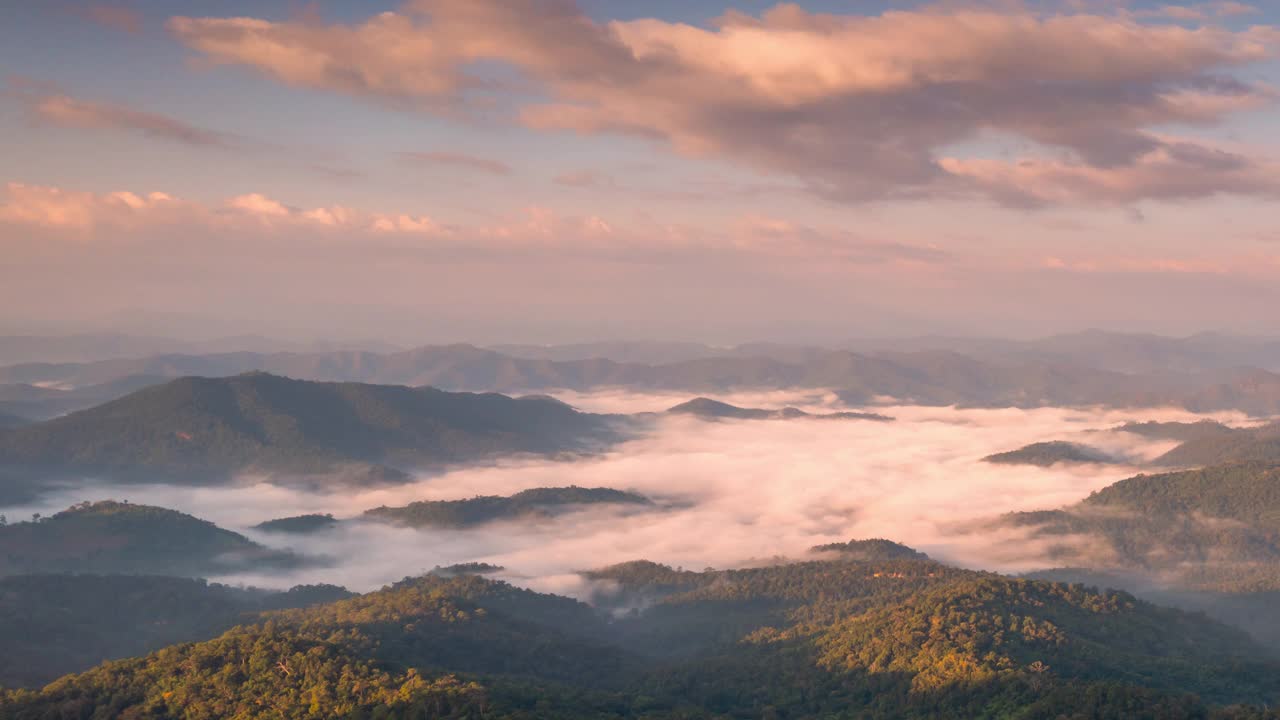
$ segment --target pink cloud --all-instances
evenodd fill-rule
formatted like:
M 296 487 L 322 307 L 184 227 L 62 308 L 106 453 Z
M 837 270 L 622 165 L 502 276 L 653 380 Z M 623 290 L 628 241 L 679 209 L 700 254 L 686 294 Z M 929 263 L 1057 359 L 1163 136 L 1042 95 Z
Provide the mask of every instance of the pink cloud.
M 59 94 L 27 98 L 36 117 L 46 123 L 67 127 L 124 130 L 195 146 L 231 147 L 232 141 L 228 135 L 199 127 L 166 115 L 142 111 L 126 107 L 83 100 Z
M 142 195 L 131 192 L 94 193 L 10 182 L 0 196 L 0 243 L 20 241 L 27 233 L 3 232 L 5 227 L 42 230 L 49 237 L 69 237 L 141 243 L 151 240 L 168 243 L 174 237 L 198 244 L 200 238 L 236 237 L 315 245 L 408 248 L 490 257 L 495 251 L 624 260 L 654 260 L 732 255 L 768 257 L 806 262 L 818 260 L 863 265 L 893 264 L 928 265 L 950 262 L 949 254 L 933 246 L 872 240 L 844 230 L 816 228 L 779 219 L 751 215 L 728 224 L 704 227 L 661 223 L 638 219 L 621 222 L 597 215 L 567 215 L 534 204 L 491 223 L 464 226 L 446 223 L 420 211 L 377 212 L 339 205 L 301 209 L 260 193 L 245 193 L 211 204 L 188 201 L 158 192 Z
M 354 25 L 267 21 L 249 18 L 173 18 L 168 27 L 180 40 L 215 63 L 246 65 L 288 84 L 341 92 L 440 113 L 485 112 L 507 88 L 471 69 L 478 60 L 511 64 L 549 98 L 521 105 L 517 119 L 533 128 L 634 134 L 662 141 L 683 154 L 723 157 L 764 171 L 797 177 L 815 192 L 842 201 L 963 194 L 987 188 L 951 171 L 945 149 L 991 131 L 1062 151 L 1097 175 L 1138 173 L 1152 153 L 1183 151 L 1164 147 L 1152 129 L 1169 125 L 1215 123 L 1272 101 L 1270 90 L 1229 76 L 1233 68 L 1275 57 L 1280 31 L 1269 26 L 1236 31 L 1210 26 L 1145 25 L 1125 15 L 1037 15 L 1019 10 L 937 8 L 869 16 L 817 14 L 782 4 L 758 17 L 731 12 L 711 29 L 653 19 L 596 23 L 568 2 L 533 0 L 420 0 Z M 1272 194 L 1280 179 L 1259 167 L 1220 186 L 1221 174 L 1208 173 L 1187 184 L 1181 198 L 1221 193 Z M 1087 200 L 1090 193 L 1058 193 L 1060 197 Z M 1001 202 L 1011 195 L 999 191 L 986 196 Z M 1221 4 L 1222 13 L 1243 9 Z

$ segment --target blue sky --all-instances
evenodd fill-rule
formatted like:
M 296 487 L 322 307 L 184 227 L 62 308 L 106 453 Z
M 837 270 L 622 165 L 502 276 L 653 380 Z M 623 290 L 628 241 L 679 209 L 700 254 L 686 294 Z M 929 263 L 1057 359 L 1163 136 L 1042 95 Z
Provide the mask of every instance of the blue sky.
M 775 3 L 589 0 L 546 5 L 530 18 L 560 12 L 541 38 L 507 13 L 527 0 L 480 17 L 457 15 L 469 44 L 439 66 L 396 65 L 376 47 L 334 45 L 335 33 L 364 31 L 384 9 L 405 21 L 394 40 L 424 53 L 449 38 L 431 35 L 434 18 L 401 5 L 364 3 L 10 3 L 0 10 L 0 57 L 8 89 L 0 99 L 0 150 L 9 196 L 0 207 L 0 241 L 12 247 L 7 305 L 51 287 L 65 296 L 37 312 L 7 311 L 0 324 L 21 331 L 94 329 L 130 323 L 159 298 L 182 297 L 183 316 L 206 318 L 214 329 L 368 336 L 325 325 L 335 308 L 398 339 L 584 339 L 601 335 L 735 340 L 952 331 L 1023 335 L 1105 325 L 1176 332 L 1213 328 L 1280 333 L 1266 308 L 1274 298 L 1280 112 L 1270 96 L 1280 84 L 1276 4 L 1256 2 L 1252 13 L 1220 3 L 1096 2 L 1086 24 L 1066 3 L 930 3 L 821 0 L 770 13 Z M 498 81 L 494 107 L 472 106 L 461 89 L 423 92 L 419 78 Z M 1118 28 L 1143 35 L 1146 51 L 1098 46 L 1117 70 L 1090 68 L 1086 46 Z M 910 40 L 955 24 L 956 47 L 935 52 Z M 758 32 L 721 30 L 713 21 L 731 11 L 760 18 Z M 191 281 L 153 280 L 137 263 L 142 258 Z M 1136 287 L 1147 300 L 1123 314 L 1113 310 Z M 262 31 L 218 23 L 232 17 L 256 18 Z M 304 76 L 297 63 L 318 53 L 328 59 Z M 117 265 L 134 268 L 109 281 L 93 271 Z M 888 12 L 901 16 L 893 25 L 857 25 Z M 1149 60 L 1158 56 L 1186 66 L 1166 73 Z M 174 29 L 174 15 L 198 19 L 185 34 Z M 262 54 L 258 32 L 269 33 L 277 54 Z M 892 73 L 910 67 L 927 81 L 904 81 Z M 682 303 L 707 310 L 697 319 L 679 316 Z M 232 277 L 249 287 L 242 297 L 227 296 Z M 447 0 L 431 0 L 443 17 L 459 13 Z M 172 198 L 143 204 L 111 193 Z M 1038 64 L 1039 47 L 1063 56 Z M 504 33 L 514 49 L 486 44 Z M 706 31 L 686 38 L 677 22 Z M 188 130 L 215 141 L 178 139 Z

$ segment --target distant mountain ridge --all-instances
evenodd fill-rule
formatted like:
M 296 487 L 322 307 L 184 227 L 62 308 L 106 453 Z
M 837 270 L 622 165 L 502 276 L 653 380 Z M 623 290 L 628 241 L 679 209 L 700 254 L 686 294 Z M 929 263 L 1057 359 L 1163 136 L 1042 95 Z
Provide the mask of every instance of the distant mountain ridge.
M 874 354 L 789 346 L 741 348 L 725 354 L 654 364 L 596 358 L 565 360 L 517 357 L 468 345 L 449 345 L 386 353 L 352 351 L 313 353 L 230 353 L 206 355 L 168 355 L 87 363 L 39 363 L 0 367 L 0 383 L 53 383 L 76 386 L 99 384 L 130 376 L 225 376 L 254 371 L 328 382 L 360 382 L 446 388 L 454 390 L 521 392 L 553 389 L 586 390 L 609 387 L 697 392 L 743 389 L 818 388 L 835 390 L 849 406 L 873 405 L 889 397 L 905 403 L 994 407 L 1028 407 L 1097 405 L 1135 407 L 1178 406 L 1194 411 L 1239 410 L 1256 415 L 1280 414 L 1280 374 L 1253 367 L 1206 367 L 1177 372 L 1157 370 L 1136 374 L 1090 365 L 1085 358 L 1044 355 L 975 357 L 948 350 L 879 351 Z
M 0 431 L 0 457 L 6 465 L 36 472 L 107 474 L 128 480 L 164 473 L 169 482 L 190 482 L 247 470 L 302 475 L 348 471 L 353 465 L 373 468 L 362 472 L 366 480 L 393 479 L 397 471 L 377 470 L 386 466 L 409 470 L 525 453 L 546 455 L 590 450 L 618 438 L 616 424 L 606 416 L 585 414 L 551 398 L 514 398 L 496 394 L 454 393 L 427 388 L 293 380 L 261 372 L 223 378 L 188 377 L 144 389 L 106 404 L 41 423 Z

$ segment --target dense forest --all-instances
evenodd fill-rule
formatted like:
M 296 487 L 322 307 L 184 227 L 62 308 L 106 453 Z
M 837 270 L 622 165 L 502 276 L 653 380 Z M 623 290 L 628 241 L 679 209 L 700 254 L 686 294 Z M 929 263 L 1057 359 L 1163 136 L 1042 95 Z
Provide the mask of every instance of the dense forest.
M 1155 607 L 1124 593 L 957 570 L 921 559 L 875 563 L 841 560 L 787 564 L 746 570 L 690 572 L 639 561 L 589 574 L 596 584 L 615 589 L 613 612 L 604 613 L 573 600 L 535 593 L 472 575 L 408 579 L 373 593 L 296 610 L 268 611 L 209 640 L 171 646 L 145 657 L 113 661 L 37 690 L 10 690 L 0 700 L 5 718 L 512 718 L 811 718 L 837 716 L 877 718 L 1264 718 L 1262 706 L 1280 699 L 1280 665 L 1242 634 L 1198 616 Z M 645 598 L 649 607 L 618 613 L 621 602 Z

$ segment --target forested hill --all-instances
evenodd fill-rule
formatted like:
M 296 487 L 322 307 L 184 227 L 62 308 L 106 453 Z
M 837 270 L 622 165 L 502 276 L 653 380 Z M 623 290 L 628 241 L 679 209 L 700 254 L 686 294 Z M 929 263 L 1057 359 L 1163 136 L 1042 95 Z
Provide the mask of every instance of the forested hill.
M 194 576 L 223 573 L 251 568 L 296 566 L 304 561 L 293 554 L 268 549 L 236 533 L 183 513 L 162 508 L 111 501 L 78 504 L 54 515 L 0 526 L 0 576 L 38 572 L 69 572 L 159 574 Z
M 1097 463 L 1101 464 L 1114 463 L 1115 459 L 1096 449 L 1077 443 L 1062 441 L 1050 441 L 1031 444 L 1015 450 L 991 455 L 983 458 L 984 462 L 1007 465 L 1030 465 L 1048 467 L 1061 463 L 1072 464 L 1080 464 Z
M 524 453 L 546 454 L 587 449 L 615 437 L 612 424 L 603 416 L 584 414 L 550 398 L 513 398 L 496 394 L 452 393 L 429 388 L 301 381 L 260 373 L 223 378 L 188 377 L 143 390 L 99 406 L 42 423 L 0 431 L 0 457 L 9 465 L 41 470 L 106 472 L 126 478 L 164 473 L 171 483 L 247 469 L 293 473 L 321 473 L 352 464 L 388 465 L 407 469 Z
M 1235 463 L 1185 471 L 1138 475 L 1115 483 L 1074 505 L 1057 510 L 1013 513 L 1002 519 L 1001 524 L 1028 529 L 1035 541 L 1049 550 L 1052 565 L 1121 570 L 1160 576 L 1162 584 L 1187 589 L 1216 589 L 1280 590 L 1280 465 L 1269 463 Z
M 473 576 L 417 578 L 363 596 L 306 609 L 275 613 L 207 641 L 168 648 L 144 658 L 117 661 L 55 682 L 41 690 L 9 692 L 0 701 L 5 719 L 68 718 L 481 718 L 503 720 L 534 718 L 975 718 L 1263 718 L 1263 710 L 1221 710 L 1223 702 L 1274 703 L 1280 696 L 1280 670 L 1242 635 L 1198 616 L 1156 608 L 1126 594 L 952 570 L 924 560 L 889 563 L 817 562 L 747 570 L 686 573 L 637 562 L 596 575 L 627 574 L 632 591 L 641 591 L 647 579 L 667 583 L 673 573 L 687 589 L 610 624 L 588 606 Z M 695 626 L 698 635 L 680 647 L 631 642 L 648 631 L 668 638 Z
M 362 518 L 410 527 L 429 527 L 462 528 L 500 520 L 534 519 L 543 518 L 589 506 L 617 506 L 641 509 L 653 506 L 654 502 L 641 495 L 609 488 L 588 488 L 572 486 L 559 488 L 535 488 L 519 492 L 509 496 L 481 496 L 460 500 L 421 501 L 400 507 L 380 507 L 365 511 Z

